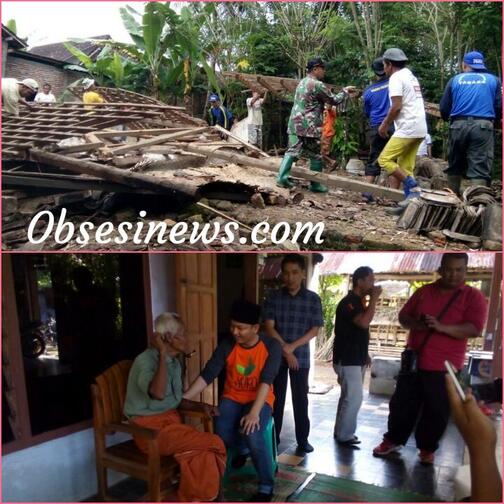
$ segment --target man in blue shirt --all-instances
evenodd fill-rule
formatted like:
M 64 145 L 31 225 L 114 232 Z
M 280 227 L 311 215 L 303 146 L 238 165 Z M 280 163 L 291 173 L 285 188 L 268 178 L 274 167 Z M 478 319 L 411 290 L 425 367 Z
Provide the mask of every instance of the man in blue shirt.
M 284 284 L 283 288 L 272 293 L 267 299 L 264 305 L 263 311 L 266 333 L 280 342 L 282 349 L 282 361 L 280 369 L 274 382 L 274 388 L 276 399 L 273 413 L 278 444 L 280 439 L 287 388 L 287 378 L 289 374 L 295 423 L 295 432 L 299 452 L 312 452 L 313 448 L 308 442 L 310 423 L 308 415 L 308 378 L 310 363 L 309 341 L 317 335 L 320 329 L 324 324 L 320 297 L 315 293 L 305 288 L 303 284 L 306 273 L 306 266 L 304 258 L 298 254 L 287 254 L 282 261 L 282 279 Z
M 209 98 L 209 102 L 211 106 L 209 110 L 209 122 L 212 127 L 217 124 L 227 130 L 230 130 L 234 119 L 232 113 L 225 107 L 221 103 L 219 96 L 216 94 L 211 94 Z
M 463 59 L 462 68 L 463 72 L 455 76 L 447 83 L 440 105 L 440 110 L 443 120 L 450 120 L 449 141 L 449 151 L 448 155 L 449 167 L 447 171 L 449 187 L 455 192 L 459 194 L 462 177 L 466 176 L 472 185 L 489 185 L 491 178 L 491 174 L 494 155 L 494 120 L 501 120 L 502 94 L 501 83 L 497 77 L 489 73 L 485 66 L 483 53 L 473 51 L 466 54 Z
M 372 68 L 376 76 L 376 82 L 372 84 L 365 89 L 363 94 L 364 106 L 364 111 L 370 123 L 370 150 L 368 162 L 365 169 L 366 182 L 374 183 L 381 170 L 377 162 L 379 156 L 388 141 L 388 138 L 384 138 L 378 134 L 378 128 L 387 115 L 390 107 L 390 102 L 388 94 L 388 86 L 389 80 L 385 73 L 383 63 L 383 58 L 379 57 L 372 62 Z M 393 135 L 394 129 L 393 123 L 391 124 L 389 130 L 389 136 Z

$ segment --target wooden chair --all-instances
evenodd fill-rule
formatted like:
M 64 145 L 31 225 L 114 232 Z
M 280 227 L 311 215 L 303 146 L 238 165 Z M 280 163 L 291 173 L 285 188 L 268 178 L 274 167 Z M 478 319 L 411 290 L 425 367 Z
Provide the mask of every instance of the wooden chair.
M 124 360 L 112 366 L 95 379 L 96 383 L 91 385 L 92 393 L 94 433 L 99 497 L 103 501 L 112 500 L 107 493 L 107 470 L 111 469 L 148 482 L 148 493 L 145 497 L 148 501 L 159 502 L 162 496 L 161 488 L 162 484 L 168 481 L 172 482 L 176 479 L 178 472 L 178 464 L 172 456 L 160 456 L 157 441 L 157 436 L 159 431 L 134 425 L 128 422 L 123 415 L 123 407 L 126 394 L 127 381 L 132 361 Z M 148 454 L 141 452 L 132 440 L 110 446 L 106 446 L 106 436 L 118 432 L 141 436 L 148 441 Z M 184 418 L 191 417 L 199 419 L 203 423 L 205 432 L 212 432 L 212 421 L 201 412 L 187 411 L 179 411 Z

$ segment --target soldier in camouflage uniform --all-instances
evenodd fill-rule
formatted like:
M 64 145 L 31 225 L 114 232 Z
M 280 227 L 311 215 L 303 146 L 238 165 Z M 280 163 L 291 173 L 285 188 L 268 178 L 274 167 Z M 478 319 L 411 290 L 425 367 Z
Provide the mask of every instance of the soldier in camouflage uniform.
M 290 188 L 294 186 L 288 179 L 292 164 L 301 157 L 308 157 L 310 161 L 310 170 L 322 173 L 322 159 L 320 143 L 324 104 L 336 105 L 342 102 L 347 95 L 354 96 L 353 87 L 344 88 L 342 92 L 336 95 L 332 94 L 329 90 L 321 81 L 325 73 L 325 66 L 322 58 L 314 58 L 308 62 L 307 67 L 308 75 L 300 81 L 295 92 L 294 103 L 288 123 L 288 130 L 290 147 L 286 152 L 279 170 L 277 184 L 282 187 Z M 310 190 L 314 192 L 327 192 L 327 188 L 323 184 L 311 181 Z

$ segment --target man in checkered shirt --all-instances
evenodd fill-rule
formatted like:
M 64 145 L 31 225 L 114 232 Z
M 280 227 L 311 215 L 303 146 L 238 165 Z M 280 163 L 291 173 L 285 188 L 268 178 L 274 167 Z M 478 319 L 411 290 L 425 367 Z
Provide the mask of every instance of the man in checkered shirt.
M 284 284 L 283 288 L 272 293 L 264 303 L 263 314 L 267 334 L 277 339 L 282 347 L 282 362 L 277 376 L 274 382 L 274 388 L 276 399 L 273 413 L 278 444 L 280 439 L 287 388 L 287 375 L 290 377 L 292 400 L 294 413 L 296 438 L 299 452 L 312 452 L 313 448 L 308 441 L 310 422 L 308 415 L 308 378 L 310 363 L 309 341 L 316 336 L 323 325 L 322 307 L 320 297 L 315 293 L 305 288 L 304 283 L 306 275 L 306 267 L 304 258 L 298 254 L 287 254 L 282 261 L 282 279 Z

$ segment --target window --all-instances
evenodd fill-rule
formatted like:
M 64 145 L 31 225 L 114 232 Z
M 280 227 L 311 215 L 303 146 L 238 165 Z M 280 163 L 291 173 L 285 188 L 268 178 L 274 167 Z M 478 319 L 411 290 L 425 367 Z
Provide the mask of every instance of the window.
M 11 254 L 14 299 L 3 310 L 14 309 L 17 314 L 17 331 L 11 331 L 3 347 L 8 347 L 10 358 L 14 359 L 18 348 L 18 358 L 22 363 L 18 371 L 4 364 L 4 376 L 2 396 L 3 406 L 3 444 L 18 440 L 22 435 L 18 426 L 22 415 L 28 416 L 30 436 L 35 436 L 91 419 L 92 415 L 90 389 L 94 377 L 119 360 L 134 357 L 146 348 L 147 336 L 142 258 L 140 255 L 96 254 L 70 255 Z M 25 396 L 28 411 L 18 411 L 20 394 Z

